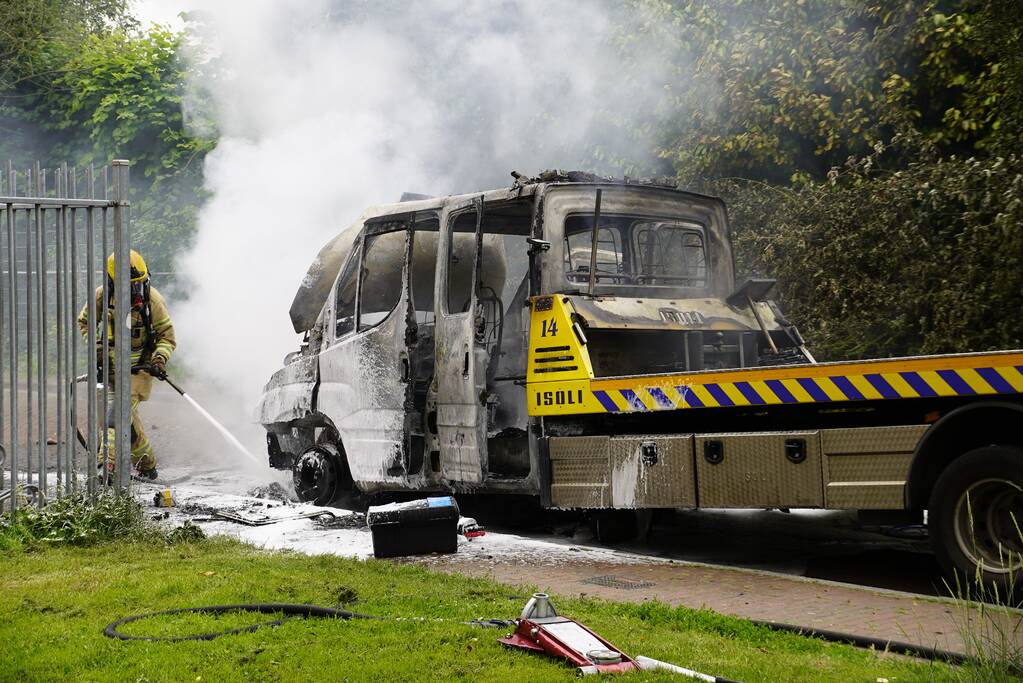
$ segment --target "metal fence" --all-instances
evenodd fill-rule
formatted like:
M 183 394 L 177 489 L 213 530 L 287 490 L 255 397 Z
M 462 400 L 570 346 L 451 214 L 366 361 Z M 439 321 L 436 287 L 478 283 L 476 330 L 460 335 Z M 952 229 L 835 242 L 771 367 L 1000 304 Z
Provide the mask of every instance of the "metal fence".
M 114 287 L 114 312 L 113 339 L 104 323 L 109 299 L 106 258 L 111 249 L 116 257 L 115 282 L 129 281 L 129 162 L 115 159 L 109 167 L 79 169 L 63 164 L 59 168 L 16 170 L 9 161 L 0 172 L 0 357 L 0 510 L 33 502 L 41 505 L 46 497 L 85 490 L 94 495 L 108 485 L 120 492 L 128 487 L 130 467 L 130 323 L 129 287 Z M 98 475 L 99 456 L 109 448 L 106 406 L 112 407 L 113 447 L 117 459 L 113 481 Z M 90 322 L 85 340 L 80 335 L 76 317 L 84 305 Z M 114 349 L 112 368 L 107 354 L 96 353 L 97 347 Z M 117 382 L 103 382 L 112 373 Z M 100 300 L 93 293 L 102 288 Z

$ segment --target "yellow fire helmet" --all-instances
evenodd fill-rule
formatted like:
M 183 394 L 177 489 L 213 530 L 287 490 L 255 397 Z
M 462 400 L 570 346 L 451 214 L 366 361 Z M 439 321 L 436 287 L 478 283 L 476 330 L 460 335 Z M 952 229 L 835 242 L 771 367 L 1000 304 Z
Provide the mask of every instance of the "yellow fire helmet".
M 141 282 L 147 280 L 149 277 L 148 269 L 145 261 L 141 255 L 134 250 L 130 250 L 130 278 L 132 282 Z M 111 280 L 116 280 L 115 254 L 111 253 L 107 260 L 107 273 Z
M 130 250 L 130 305 L 133 310 L 142 310 L 148 305 L 150 288 L 148 269 L 144 259 L 138 252 Z M 116 266 L 114 254 L 110 254 L 107 260 L 107 275 L 112 286 L 115 281 Z

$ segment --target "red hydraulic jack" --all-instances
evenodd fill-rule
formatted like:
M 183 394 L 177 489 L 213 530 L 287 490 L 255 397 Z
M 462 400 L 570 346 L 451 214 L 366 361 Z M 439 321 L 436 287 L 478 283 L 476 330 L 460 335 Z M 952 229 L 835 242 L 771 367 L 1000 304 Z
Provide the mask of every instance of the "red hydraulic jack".
M 514 632 L 498 640 L 503 644 L 549 655 L 566 660 L 579 669 L 580 675 L 620 673 L 641 670 L 662 670 L 672 672 L 709 683 L 737 683 L 728 679 L 712 676 L 642 656 L 631 658 L 613 645 L 580 623 L 557 614 L 547 594 L 536 592 L 528 602 L 516 622 L 516 628 Z

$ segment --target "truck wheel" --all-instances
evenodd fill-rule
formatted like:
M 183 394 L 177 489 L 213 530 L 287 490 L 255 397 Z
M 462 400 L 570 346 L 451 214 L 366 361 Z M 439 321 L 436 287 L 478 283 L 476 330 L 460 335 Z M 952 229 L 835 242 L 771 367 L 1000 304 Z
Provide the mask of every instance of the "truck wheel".
M 986 590 L 997 586 L 1000 597 L 1009 595 L 1023 587 L 1023 448 L 1012 446 L 989 446 L 970 451 L 953 461 L 940 475 L 931 494 L 929 505 L 929 524 L 932 543 L 936 556 L 946 573 L 959 586 L 976 588 L 980 582 Z
M 347 472 L 347 465 L 342 461 L 342 457 L 332 444 L 322 443 L 305 450 L 296 461 L 293 468 L 293 480 L 295 491 L 300 500 L 318 505 L 328 505 L 340 495 L 344 476 Z

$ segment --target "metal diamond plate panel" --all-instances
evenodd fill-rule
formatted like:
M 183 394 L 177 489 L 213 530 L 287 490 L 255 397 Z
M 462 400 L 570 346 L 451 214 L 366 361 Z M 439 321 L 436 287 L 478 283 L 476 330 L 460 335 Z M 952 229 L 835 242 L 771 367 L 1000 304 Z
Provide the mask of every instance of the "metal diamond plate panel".
M 699 506 L 729 508 L 754 507 L 823 507 L 823 484 L 819 434 L 815 431 L 786 433 L 710 434 L 697 436 L 695 442 L 695 455 Z M 806 459 L 796 464 L 787 459 L 785 444 L 788 439 L 804 440 Z M 705 456 L 705 444 L 710 441 L 720 442 L 722 457 L 718 464 L 711 464 Z
M 548 441 L 552 470 L 551 492 L 553 505 L 562 508 L 602 508 L 611 506 L 609 459 L 609 438 L 605 436 L 591 437 L 553 437 Z
M 825 454 L 909 453 L 913 451 L 924 432 L 928 429 L 928 425 L 910 425 L 906 426 L 872 427 L 841 429 L 827 429 L 821 431 L 822 449 Z
M 826 487 L 827 507 L 832 509 L 891 510 L 904 508 L 904 484 L 900 483 L 847 484 L 841 483 L 831 484 Z
M 692 448 L 693 436 L 652 437 L 612 437 L 610 444 L 611 479 L 611 500 L 615 508 L 696 507 L 695 474 Z M 647 451 L 644 458 L 644 444 Z
M 834 509 L 901 509 L 904 504 L 904 485 L 907 478 L 913 452 L 929 425 L 897 426 L 823 430 L 821 434 L 824 453 L 824 470 L 826 507 Z
M 887 455 L 852 455 L 830 456 L 826 457 L 825 477 L 827 483 L 841 482 L 895 481 L 904 482 L 907 477 L 912 455 L 896 453 Z

